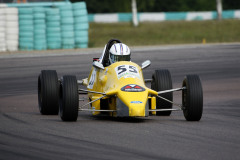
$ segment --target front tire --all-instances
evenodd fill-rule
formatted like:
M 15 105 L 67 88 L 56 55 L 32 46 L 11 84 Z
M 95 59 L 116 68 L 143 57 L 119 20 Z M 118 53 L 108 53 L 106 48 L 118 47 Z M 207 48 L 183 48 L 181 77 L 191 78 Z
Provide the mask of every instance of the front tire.
M 42 70 L 38 78 L 38 103 L 39 109 L 41 114 L 46 115 L 57 115 L 59 110 L 59 87 L 57 72 L 54 70 Z
M 75 76 L 63 76 L 60 87 L 60 116 L 63 121 L 76 121 L 78 116 L 79 98 L 78 91 L 78 87 L 77 80 Z
M 184 116 L 187 121 L 198 121 L 201 119 L 203 110 L 203 95 L 201 81 L 198 75 L 187 75 L 183 81 L 183 87 L 186 87 L 186 89 L 182 91 L 182 100 L 183 110 Z
M 154 74 L 152 76 L 151 89 L 155 90 L 156 91 L 160 91 L 172 89 L 172 80 L 170 72 L 166 69 L 161 69 L 163 70 L 155 70 Z M 170 103 L 158 97 L 156 97 L 156 109 L 172 109 L 172 103 Z M 167 93 L 166 93 L 159 95 L 162 97 L 171 101 L 173 100 L 173 93 L 171 92 Z M 156 112 L 156 115 L 169 116 L 170 116 L 171 112 L 172 111 L 159 111 L 161 112 Z

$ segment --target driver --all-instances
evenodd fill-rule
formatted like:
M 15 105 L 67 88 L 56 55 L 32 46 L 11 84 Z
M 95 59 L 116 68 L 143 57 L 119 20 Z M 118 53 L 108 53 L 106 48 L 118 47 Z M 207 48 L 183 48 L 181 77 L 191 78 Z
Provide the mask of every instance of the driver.
M 130 50 L 128 46 L 120 42 L 122 41 L 116 39 L 112 39 L 106 44 L 104 49 L 102 55 L 99 59 L 99 62 L 103 64 L 104 67 L 108 66 L 116 62 L 121 61 L 130 61 L 131 59 L 131 54 Z
M 122 43 L 116 43 L 112 45 L 109 51 L 109 59 L 110 65 L 113 63 L 120 61 L 130 61 L 131 58 L 130 57 L 131 55 L 130 50 L 128 46 Z

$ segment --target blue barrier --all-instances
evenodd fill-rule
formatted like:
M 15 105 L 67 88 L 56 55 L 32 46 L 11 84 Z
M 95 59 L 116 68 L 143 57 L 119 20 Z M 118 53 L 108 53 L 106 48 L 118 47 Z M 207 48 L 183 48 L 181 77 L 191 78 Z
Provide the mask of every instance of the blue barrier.
M 64 6 L 68 4 L 72 4 L 69 2 L 36 2 L 32 3 L 8 3 L 7 6 L 10 7 L 19 7 L 17 8 L 22 7 L 51 7 Z
M 139 12 L 137 15 L 138 19 L 140 22 L 149 21 L 164 21 L 183 20 L 189 20 L 187 21 L 194 20 L 212 20 L 217 19 L 217 15 L 216 11 L 209 11 L 205 12 L 163 12 L 147 13 L 143 13 Z M 109 14 L 88 14 L 89 23 L 90 22 L 105 22 L 109 23 L 122 22 L 128 22 L 132 21 L 132 13 L 113 13 Z M 222 12 L 222 18 L 225 19 L 240 19 L 240 10 L 226 10 Z
M 167 12 L 165 13 L 166 19 L 167 20 L 185 20 L 187 16 L 187 13 L 185 12 Z

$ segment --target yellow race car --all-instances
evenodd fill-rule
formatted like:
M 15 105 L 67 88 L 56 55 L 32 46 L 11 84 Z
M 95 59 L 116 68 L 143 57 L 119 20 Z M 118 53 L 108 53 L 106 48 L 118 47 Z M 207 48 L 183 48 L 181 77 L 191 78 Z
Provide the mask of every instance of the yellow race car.
M 64 76 L 59 79 L 55 70 L 42 70 L 38 78 L 38 95 L 39 109 L 41 114 L 58 114 L 60 111 L 60 116 L 63 121 L 77 121 L 79 111 L 90 111 L 94 115 L 107 115 L 117 117 L 146 117 L 150 115 L 160 115 L 169 116 L 172 111 L 182 110 L 184 114 L 185 119 L 189 121 L 198 121 L 202 118 L 203 102 L 203 95 L 201 82 L 198 75 L 188 75 L 183 79 L 182 87 L 173 89 L 171 75 L 169 71 L 165 69 L 155 70 L 152 76 L 152 79 L 144 79 L 142 70 L 150 66 L 151 62 L 148 60 L 143 62 L 141 66 L 131 61 L 119 61 L 111 64 L 107 64 L 107 60 L 109 57 L 108 53 L 110 49 L 114 44 L 118 43 L 122 44 L 120 40 L 112 39 L 106 44 L 101 60 L 95 58 L 88 78 L 77 80 L 75 76 Z M 175 104 L 173 101 L 173 92 L 180 91 L 182 92 L 182 104 Z M 83 105 L 79 106 L 79 94 L 87 94 L 89 102 Z M 151 89 L 146 86 L 147 82 L 151 82 Z M 80 85 L 86 86 L 86 89 L 81 88 Z M 174 104 L 178 108 L 173 108 Z

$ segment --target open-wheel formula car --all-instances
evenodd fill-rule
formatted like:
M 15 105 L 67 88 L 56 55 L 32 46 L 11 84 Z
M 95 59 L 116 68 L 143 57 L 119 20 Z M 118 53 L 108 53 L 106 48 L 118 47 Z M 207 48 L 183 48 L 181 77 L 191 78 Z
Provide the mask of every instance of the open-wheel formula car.
M 77 80 L 76 76 L 66 75 L 59 79 L 55 70 L 42 70 L 38 78 L 38 100 L 40 113 L 45 115 L 52 114 L 60 114 L 61 119 L 64 121 L 77 121 L 79 111 L 90 111 L 94 115 L 100 115 L 102 114 L 117 117 L 146 117 L 150 115 L 160 115 L 169 116 L 172 111 L 177 111 L 182 110 L 187 121 L 198 121 L 202 118 L 203 104 L 203 95 L 201 82 L 198 75 L 187 75 L 184 79 L 181 87 L 172 89 L 172 80 L 170 72 L 166 69 L 155 70 L 152 76 L 152 79 L 144 79 L 142 70 L 149 66 L 151 62 L 148 60 L 144 62 L 140 66 L 133 62 L 129 61 L 122 61 L 116 62 L 110 65 L 106 63 L 108 56 L 110 47 L 116 43 L 121 43 L 121 41 L 112 38 L 105 47 L 103 56 L 101 61 L 97 58 L 95 58 L 88 78 Z M 173 102 L 173 92 L 180 91 L 182 92 L 182 104 L 177 104 Z M 79 107 L 79 94 L 87 94 L 89 102 Z M 145 85 L 148 81 L 152 84 L 150 89 Z M 81 85 L 85 85 L 87 89 L 82 89 Z M 178 107 L 173 109 L 173 105 Z

